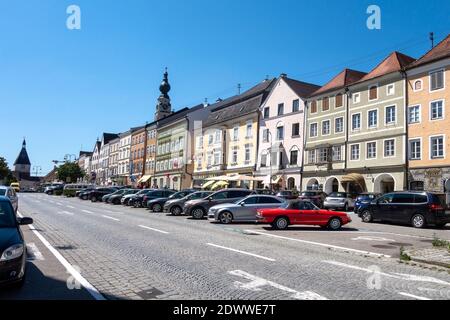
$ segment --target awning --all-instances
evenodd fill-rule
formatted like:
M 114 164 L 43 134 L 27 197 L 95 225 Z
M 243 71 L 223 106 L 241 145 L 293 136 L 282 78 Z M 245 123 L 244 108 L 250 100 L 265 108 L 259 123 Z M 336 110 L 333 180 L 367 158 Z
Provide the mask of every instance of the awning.
M 139 183 L 144 183 L 148 181 L 151 177 L 151 175 L 145 175 L 139 179 L 138 182 Z
M 238 175 L 229 176 L 228 180 L 226 181 L 260 181 L 264 179 L 262 178 L 257 178 L 250 176 L 242 175 L 238 174 Z
M 207 177 L 206 181 L 228 181 L 229 177 L 225 175 L 226 176 L 219 176 L 208 178 Z
M 214 184 L 215 184 L 215 181 L 208 181 L 202 185 L 201 188 L 204 189 L 205 189 Z
M 271 184 L 277 184 L 281 181 L 282 177 L 283 176 L 274 176 L 273 175 Z M 270 175 L 269 175 L 264 178 L 263 183 L 265 185 L 269 185 L 270 183 Z
M 360 185 L 361 187 L 365 187 L 365 181 L 364 177 L 360 174 L 356 173 L 352 173 L 342 177 L 341 182 L 344 183 L 354 183 Z
M 215 183 L 211 188 L 211 190 L 216 190 L 220 188 L 222 188 L 226 186 L 228 186 L 229 183 L 225 181 L 219 181 Z

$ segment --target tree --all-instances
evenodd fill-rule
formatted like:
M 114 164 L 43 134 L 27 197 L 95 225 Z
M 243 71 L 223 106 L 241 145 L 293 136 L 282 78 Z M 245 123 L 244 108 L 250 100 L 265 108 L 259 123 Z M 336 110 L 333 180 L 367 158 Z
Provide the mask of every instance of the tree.
M 79 178 L 83 178 L 85 176 L 85 172 L 81 169 L 77 163 L 69 162 L 66 163 L 57 168 L 57 176 L 58 180 L 68 183 L 76 183 Z
M 2 182 L 6 185 L 10 185 L 12 182 L 16 182 L 16 180 L 11 170 L 9 169 L 8 164 L 5 158 L 1 157 L 0 158 L 0 182 Z

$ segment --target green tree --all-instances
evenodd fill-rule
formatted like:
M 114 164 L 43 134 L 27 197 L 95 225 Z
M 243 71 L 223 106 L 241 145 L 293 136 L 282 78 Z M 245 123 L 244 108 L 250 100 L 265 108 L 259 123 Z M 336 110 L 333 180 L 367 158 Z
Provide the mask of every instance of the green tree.
M 77 163 L 69 162 L 68 162 L 58 167 L 57 172 L 57 176 L 58 180 L 68 183 L 74 183 L 78 180 L 76 179 L 82 178 L 85 176 L 85 172 L 81 169 Z
M 1 157 L 0 158 L 0 182 L 2 182 L 6 185 L 10 185 L 12 182 L 16 182 L 16 180 L 11 170 L 9 169 L 8 164 L 5 158 Z

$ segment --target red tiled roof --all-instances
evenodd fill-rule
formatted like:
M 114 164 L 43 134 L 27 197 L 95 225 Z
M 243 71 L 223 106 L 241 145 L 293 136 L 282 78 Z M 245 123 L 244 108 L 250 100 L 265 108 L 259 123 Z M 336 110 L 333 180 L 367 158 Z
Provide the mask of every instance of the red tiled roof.
M 307 97 L 315 91 L 319 89 L 321 87 L 319 86 L 314 84 L 303 82 L 293 79 L 285 77 L 283 78 L 288 85 L 298 96 L 303 97 Z
M 343 88 L 359 80 L 367 74 L 367 73 L 354 70 L 350 69 L 345 69 L 336 76 L 329 82 L 323 86 L 318 90 L 312 93 L 311 96 L 315 96 L 321 94 L 331 91 Z
M 379 64 L 371 71 L 357 82 L 363 82 L 372 79 L 394 72 L 399 71 L 403 69 L 410 64 L 415 61 L 415 59 L 396 51 L 392 53 Z
M 445 38 L 438 44 L 419 59 L 413 63 L 408 67 L 408 69 L 429 63 L 442 59 L 449 57 L 450 57 L 450 34 Z

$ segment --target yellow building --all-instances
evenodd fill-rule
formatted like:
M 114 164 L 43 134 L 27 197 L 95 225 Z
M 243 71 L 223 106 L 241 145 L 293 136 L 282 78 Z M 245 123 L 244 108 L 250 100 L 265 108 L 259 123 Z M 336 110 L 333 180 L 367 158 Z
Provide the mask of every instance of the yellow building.
M 201 126 L 197 126 L 194 133 L 195 139 L 193 186 L 199 187 L 205 184 L 208 178 L 226 175 L 230 176 L 239 174 L 240 175 L 252 176 L 256 168 L 258 147 L 259 117 L 259 109 L 269 93 L 276 80 L 266 80 L 241 94 L 224 100 L 219 100 L 214 104 L 209 106 L 210 112 L 209 116 Z M 239 186 L 240 182 L 235 181 L 229 183 L 229 187 Z M 251 181 L 244 181 L 242 186 L 253 187 Z

